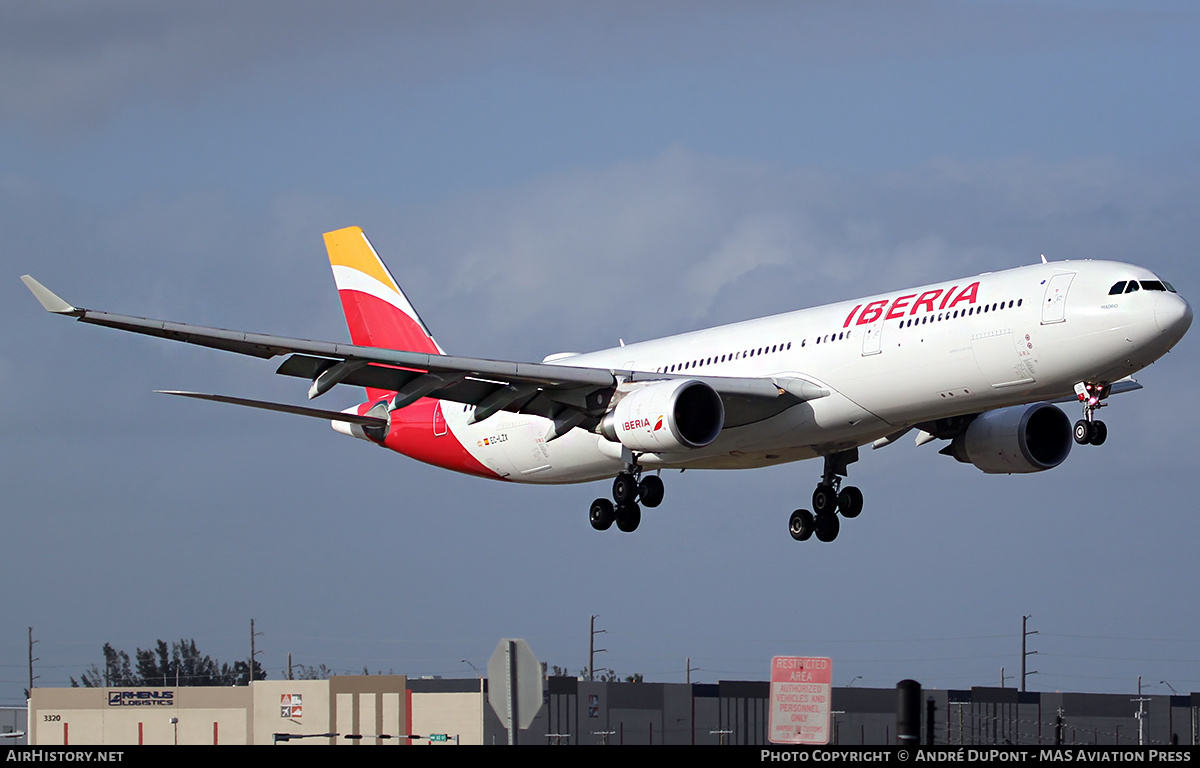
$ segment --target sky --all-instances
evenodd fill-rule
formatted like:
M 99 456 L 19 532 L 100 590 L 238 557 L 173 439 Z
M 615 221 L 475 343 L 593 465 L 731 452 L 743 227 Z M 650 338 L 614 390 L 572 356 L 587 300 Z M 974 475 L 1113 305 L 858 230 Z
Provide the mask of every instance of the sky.
M 1019 684 L 1021 616 L 1030 616 L 1030 690 L 1116 692 L 1200 691 L 1198 412 L 1186 400 L 1200 370 L 1198 331 L 1138 377 L 1146 389 L 1110 400 L 1107 444 L 1077 449 L 1057 470 L 1026 476 L 989 476 L 903 439 L 850 467 L 867 505 L 832 544 L 793 542 L 785 531 L 790 510 L 806 506 L 822 467 L 815 461 L 749 471 L 666 474 L 666 498 L 633 535 L 591 530 L 586 509 L 610 484 L 543 488 L 497 483 L 443 471 L 342 436 L 316 420 L 154 395 L 154 389 L 184 389 L 303 404 L 308 383 L 273 375 L 277 363 L 83 325 L 44 313 L 17 278 L 27 272 L 79 307 L 305 338 L 348 339 L 320 234 L 362 225 L 443 347 L 454 354 L 524 361 L 638 340 L 1050 259 L 1113 259 L 1150 267 L 1194 303 L 1200 295 L 1200 9 L 1187 2 L 535 2 L 76 2 L 0 0 L 0 480 L 4 488 L 0 538 L 0 705 L 21 703 L 32 626 L 38 686 L 62 686 L 100 660 L 105 642 L 128 651 L 186 637 L 223 662 L 247 656 L 252 617 L 268 677 L 279 679 L 288 660 L 343 672 L 472 677 L 503 637 L 524 637 L 542 661 L 576 672 L 587 666 L 589 616 L 597 615 L 599 666 L 661 682 L 700 681 L 767 678 L 772 655 L 831 656 L 835 685 L 890 687 L 909 677 L 932 689 Z M 361 401 L 361 391 L 341 386 L 315 404 L 339 410 Z

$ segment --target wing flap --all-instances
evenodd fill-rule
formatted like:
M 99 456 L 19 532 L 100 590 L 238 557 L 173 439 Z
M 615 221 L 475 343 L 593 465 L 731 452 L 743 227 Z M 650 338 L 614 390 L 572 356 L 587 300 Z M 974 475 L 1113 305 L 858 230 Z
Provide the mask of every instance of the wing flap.
M 397 391 L 410 381 L 422 375 L 426 372 L 393 366 L 373 365 L 369 364 L 351 372 L 341 379 L 338 383 L 370 388 Z M 300 354 L 292 354 L 276 370 L 277 374 L 310 380 L 314 380 L 327 370 L 331 369 L 345 359 L 353 358 L 334 359 Z

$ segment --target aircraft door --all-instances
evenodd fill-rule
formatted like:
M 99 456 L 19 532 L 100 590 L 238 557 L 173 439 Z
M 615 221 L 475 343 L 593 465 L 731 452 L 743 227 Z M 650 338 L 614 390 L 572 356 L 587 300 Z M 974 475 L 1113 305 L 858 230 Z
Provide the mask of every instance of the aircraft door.
M 881 353 L 881 338 L 884 325 L 884 321 L 880 319 L 867 326 L 865 330 L 862 355 L 867 356 Z
M 432 419 L 434 436 L 439 437 L 447 434 L 448 428 L 442 410 L 442 403 L 440 400 L 435 402 Z
M 1055 274 L 1048 282 L 1043 305 L 1041 321 L 1043 325 L 1065 322 L 1065 304 L 1068 290 L 1075 274 L 1075 272 Z

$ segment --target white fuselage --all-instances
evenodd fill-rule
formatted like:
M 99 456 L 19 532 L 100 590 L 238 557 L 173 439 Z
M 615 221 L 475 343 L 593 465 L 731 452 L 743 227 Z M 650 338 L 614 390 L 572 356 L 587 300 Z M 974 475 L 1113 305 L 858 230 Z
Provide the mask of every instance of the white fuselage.
M 799 460 L 869 443 L 910 426 L 937 419 L 1071 396 L 1078 381 L 1116 382 L 1157 360 L 1180 339 L 1192 320 L 1189 305 L 1172 290 L 1141 290 L 1113 295 L 1109 291 L 1118 281 L 1159 281 L 1148 269 L 1119 263 L 1083 261 L 1041 264 L 900 291 L 554 360 L 556 364 L 664 374 L 673 377 L 773 377 L 809 380 L 831 395 L 795 405 L 773 417 L 740 427 L 726 427 L 710 445 L 685 451 L 642 455 L 638 461 L 646 468 L 748 468 Z M 622 445 L 578 428 L 548 443 L 549 420 L 505 411 L 468 426 L 469 406 L 442 403 L 447 428 L 472 456 L 500 477 L 517 482 L 568 483 L 611 477 L 623 468 Z

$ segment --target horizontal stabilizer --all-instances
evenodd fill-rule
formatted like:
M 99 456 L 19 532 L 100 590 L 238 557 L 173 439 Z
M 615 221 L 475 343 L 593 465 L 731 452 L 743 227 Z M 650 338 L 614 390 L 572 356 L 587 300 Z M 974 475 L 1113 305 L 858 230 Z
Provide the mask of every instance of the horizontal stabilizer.
M 389 425 L 387 419 L 328 410 L 220 395 L 180 391 L 166 391 L 158 390 L 157 393 L 219 402 L 329 420 L 345 422 L 370 427 L 381 427 Z

